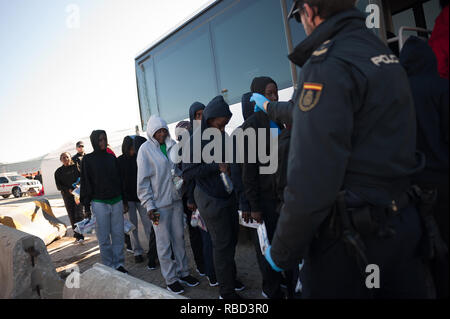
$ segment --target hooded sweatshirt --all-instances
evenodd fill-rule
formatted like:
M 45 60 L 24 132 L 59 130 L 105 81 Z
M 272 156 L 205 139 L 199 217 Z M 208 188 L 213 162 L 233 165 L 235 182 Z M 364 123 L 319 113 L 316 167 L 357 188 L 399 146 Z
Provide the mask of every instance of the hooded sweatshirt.
M 195 116 L 196 112 L 200 111 L 205 109 L 205 105 L 199 102 L 196 102 L 192 104 L 190 108 L 189 113 L 191 125 L 193 125 L 194 119 L 195 121 Z
M 195 180 L 197 186 L 206 194 L 214 198 L 227 200 L 235 194 L 230 195 L 226 190 L 220 177 L 219 163 L 212 163 L 210 164 L 204 163 L 202 158 L 202 163 L 183 163 L 183 178 L 187 181 Z M 231 118 L 232 116 L 229 106 L 224 100 L 222 96 L 218 96 L 211 101 L 204 110 L 201 128 L 202 134 L 208 127 L 207 121 L 210 119 L 221 117 Z M 202 149 L 212 141 L 212 137 L 210 140 L 202 140 Z M 191 147 L 191 158 L 193 158 L 193 147 Z M 226 133 L 222 133 L 223 141 Z M 225 148 L 224 142 L 222 147 Z M 190 142 L 193 143 L 193 138 Z M 224 151 L 222 156 L 225 156 Z
M 449 81 L 440 77 L 438 73 L 437 60 L 430 46 L 422 40 L 416 37 L 410 37 L 403 48 L 400 56 L 400 60 L 407 72 L 411 86 L 414 99 L 418 125 L 417 144 L 418 150 L 424 153 L 427 159 L 426 169 L 417 176 L 418 181 L 424 183 L 438 183 L 444 179 L 448 182 L 449 154 Z
M 435 53 L 438 61 L 438 68 L 440 76 L 448 80 L 449 78 L 449 7 L 450 6 L 446 5 L 439 16 L 436 20 L 434 29 L 431 37 L 429 42 Z
M 90 209 L 91 201 L 109 202 L 109 203 L 113 204 L 121 200 L 122 194 L 122 189 L 119 166 L 117 159 L 114 155 L 108 153 L 106 150 L 102 151 L 99 146 L 99 138 L 101 134 L 106 134 L 106 132 L 101 130 L 93 131 L 90 137 L 94 151 L 83 158 L 81 173 L 81 186 L 80 193 L 81 201 L 88 212 Z
M 169 206 L 181 198 L 175 188 L 172 178 L 172 169 L 176 169 L 175 164 L 170 160 L 170 156 L 166 156 L 163 152 L 161 146 L 154 136 L 157 131 L 164 128 L 169 131 L 166 122 L 158 116 L 152 116 L 149 120 L 147 126 L 147 131 L 148 141 L 141 146 L 138 153 L 137 162 L 138 169 L 137 182 L 137 195 L 142 205 L 149 211 Z M 166 140 L 165 144 L 168 155 L 172 147 L 177 144 L 169 135 Z
M 246 197 L 244 185 L 242 179 L 242 163 L 232 163 L 231 166 L 231 177 L 235 190 L 239 203 L 239 209 L 243 212 L 250 212 L 251 208 L 249 203 Z M 250 101 L 253 94 L 254 93 L 250 92 L 244 94 L 241 99 L 242 111 L 244 121 L 246 120 L 254 114 L 255 103 Z
M 191 180 L 185 181 L 183 188 L 183 193 L 185 197 L 188 204 L 195 204 L 194 192 L 195 188 L 195 180 Z M 190 126 L 189 131 L 192 137 L 192 135 L 194 127 L 195 115 L 198 111 L 206 109 L 205 105 L 199 102 L 194 102 L 191 106 L 189 111 L 190 121 Z M 182 162 L 181 164 L 181 169 L 182 167 Z
M 141 145 L 146 142 L 145 138 L 138 136 L 128 136 L 124 138 L 122 146 L 122 155 L 118 158 L 119 166 L 121 174 L 123 194 L 123 199 L 124 203 L 131 202 L 139 202 L 137 194 L 137 153 L 133 156 L 129 155 L 130 148 L 133 147 L 137 151 Z M 142 144 L 142 139 L 144 141 Z
M 264 175 L 260 174 L 260 167 L 263 165 L 257 161 L 257 163 L 249 163 L 245 162 L 242 168 L 243 183 L 245 188 L 246 197 L 250 204 L 252 212 L 261 212 L 264 201 L 276 201 L 276 194 L 274 184 L 274 179 L 272 175 Z M 263 112 L 256 112 L 245 121 L 242 127 L 244 131 L 249 128 L 256 130 L 256 141 L 259 141 L 259 133 L 258 129 L 262 128 L 266 130 L 266 145 L 265 150 L 266 154 L 269 154 L 270 148 L 270 141 L 271 137 L 270 128 L 273 126 L 267 114 Z M 265 77 L 254 78 L 251 87 L 252 93 L 265 94 L 265 90 L 268 84 L 272 83 L 277 84 L 271 78 Z M 257 143 L 256 148 L 257 154 L 259 154 L 258 145 Z

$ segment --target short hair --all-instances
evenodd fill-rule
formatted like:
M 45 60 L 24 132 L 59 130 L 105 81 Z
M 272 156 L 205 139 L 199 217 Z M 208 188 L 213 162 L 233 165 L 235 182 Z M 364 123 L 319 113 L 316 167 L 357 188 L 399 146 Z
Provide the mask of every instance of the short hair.
M 81 146 L 82 144 L 84 147 L 84 142 L 82 141 L 80 141 L 76 143 L 76 146 L 77 148 Z
M 69 152 L 65 152 L 61 154 L 60 157 L 60 161 L 62 161 L 62 157 L 65 155 L 67 155 L 70 161 L 70 164 L 73 164 L 73 161 L 70 153 Z
M 311 8 L 316 7 L 318 16 L 323 19 L 327 19 L 341 12 L 354 8 L 356 5 L 357 0 L 302 0 L 304 1 L 299 1 L 300 5 L 301 3 L 308 4 Z

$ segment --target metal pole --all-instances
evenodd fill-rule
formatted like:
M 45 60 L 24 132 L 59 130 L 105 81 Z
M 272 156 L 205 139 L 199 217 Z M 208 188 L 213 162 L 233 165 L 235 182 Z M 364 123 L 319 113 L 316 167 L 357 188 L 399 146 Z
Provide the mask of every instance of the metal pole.
M 281 5 L 282 9 L 284 25 L 285 29 L 286 38 L 288 49 L 289 54 L 293 53 L 294 48 L 293 46 L 292 35 L 288 19 L 288 14 L 289 14 L 286 2 L 286 0 L 280 0 Z M 298 77 L 296 65 L 291 62 L 290 61 L 291 71 L 292 81 L 294 88 L 297 88 L 298 83 L 297 82 Z

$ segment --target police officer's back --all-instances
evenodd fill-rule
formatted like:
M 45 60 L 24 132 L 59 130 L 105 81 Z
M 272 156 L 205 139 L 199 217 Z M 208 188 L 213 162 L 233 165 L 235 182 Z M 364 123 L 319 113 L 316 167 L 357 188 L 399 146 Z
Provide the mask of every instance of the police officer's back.
M 375 296 L 386 297 L 425 297 L 425 270 L 418 253 L 422 233 L 419 213 L 404 197 L 410 186 L 410 176 L 420 168 L 416 155 L 416 123 L 413 102 L 406 74 L 395 56 L 365 24 L 365 18 L 354 6 L 355 0 L 307 0 L 298 2 L 302 19 L 308 34 L 308 27 L 314 30 L 305 41 L 300 44 L 290 56 L 291 61 L 303 68 L 293 104 L 293 124 L 288 173 L 288 185 L 285 191 L 285 203 L 268 257 L 274 265 L 288 270 L 305 258 L 306 262 L 302 275 L 305 298 L 362 298 Z M 378 264 L 381 272 L 381 290 L 369 290 L 366 286 L 365 268 L 369 264 Z M 270 103 L 267 107 L 270 115 L 272 108 L 290 106 Z M 326 20 L 314 29 L 316 22 L 321 19 Z

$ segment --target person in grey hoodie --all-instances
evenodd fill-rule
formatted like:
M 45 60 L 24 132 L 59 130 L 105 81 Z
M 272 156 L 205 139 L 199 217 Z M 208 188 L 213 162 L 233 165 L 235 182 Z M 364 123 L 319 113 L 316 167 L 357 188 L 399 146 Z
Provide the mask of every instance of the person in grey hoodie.
M 172 173 L 177 168 L 168 155 L 176 143 L 170 136 L 166 122 L 158 116 L 152 116 L 149 120 L 147 126 L 148 141 L 143 144 L 139 150 L 137 162 L 138 168 L 137 194 L 142 206 L 147 210 L 150 218 L 153 222 L 162 274 L 166 282 L 169 291 L 179 294 L 185 292 L 180 282 L 192 287 L 199 285 L 199 281 L 190 275 L 185 247 L 184 232 L 184 216 L 183 203 L 174 183 Z M 174 261 L 171 257 L 173 252 Z

